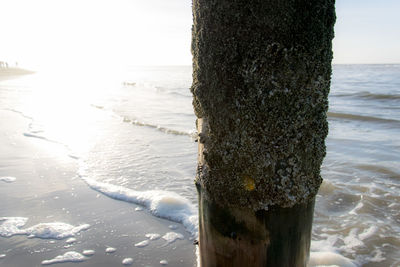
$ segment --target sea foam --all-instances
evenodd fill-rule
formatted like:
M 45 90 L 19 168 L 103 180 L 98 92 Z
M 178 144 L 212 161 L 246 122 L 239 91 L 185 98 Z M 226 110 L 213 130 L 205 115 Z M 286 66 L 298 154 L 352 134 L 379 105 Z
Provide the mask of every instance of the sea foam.
M 111 198 L 141 205 L 147 209 L 154 215 L 158 217 L 168 219 L 175 222 L 183 224 L 187 231 L 191 233 L 194 238 L 198 235 L 198 220 L 197 209 L 186 199 L 176 193 L 164 191 L 145 191 L 143 192 L 134 190 L 121 186 L 100 182 L 82 175 L 81 178 L 93 189 Z M 309 267 L 320 266 L 330 266 L 353 267 L 357 266 L 349 259 L 331 251 L 317 251 L 313 251 L 310 256 Z M 175 232 L 170 232 L 161 237 L 169 244 L 179 239 L 184 239 L 183 235 Z M 313 248 L 322 241 L 312 241 Z M 330 241 L 326 246 L 329 246 L 330 250 L 333 248 Z M 370 233 L 365 232 L 365 238 Z M 150 236 L 145 235 L 149 239 Z
M 357 267 L 352 261 L 344 257 L 339 254 L 331 252 L 311 252 L 310 255 L 310 261 L 309 259 L 308 267 L 324 266 L 331 266 L 350 267 Z
M 87 259 L 88 258 L 79 253 L 74 251 L 69 251 L 71 252 L 66 252 L 65 254 L 61 255 L 49 260 L 45 260 L 40 264 L 44 265 L 48 265 L 57 263 L 74 262 L 81 262 Z
M 36 238 L 51 239 L 63 239 L 68 237 L 72 237 L 84 230 L 87 230 L 91 225 L 86 224 L 75 226 L 65 223 L 60 222 L 48 223 L 40 223 L 33 226 L 25 229 L 21 229 L 27 222 L 28 218 L 22 217 L 0 217 L 0 237 L 10 237 L 16 235 L 26 235 L 31 238 L 38 237 Z
M 62 239 L 74 236 L 81 231 L 86 230 L 91 226 L 86 224 L 75 226 L 65 223 L 57 222 L 52 223 L 42 223 L 38 224 L 26 229 L 25 232 L 31 237 L 35 237 L 47 239 L 47 238 L 54 239 Z
M 0 217 L 0 236 L 3 237 L 10 237 L 14 235 L 21 234 L 25 234 L 25 232 L 19 228 L 25 225 L 28 219 L 29 218 L 21 217 Z
M 133 259 L 131 258 L 126 258 L 122 260 L 122 264 L 125 265 L 132 265 L 133 263 Z
M 185 238 L 184 237 L 182 234 L 174 232 L 170 232 L 166 233 L 163 237 L 162 235 L 162 238 L 167 241 L 168 244 L 172 243 L 179 239 L 181 240 Z
M 105 251 L 107 253 L 114 253 L 116 250 L 116 248 L 111 247 L 107 247 Z
M 168 261 L 166 260 L 161 260 L 160 263 L 162 265 L 168 265 Z
M 309 267 L 320 266 L 336 266 L 353 267 L 358 266 L 359 262 L 351 260 L 343 256 L 338 253 L 339 252 L 345 251 L 349 253 L 353 252 L 353 246 L 364 245 L 361 241 L 357 239 L 356 231 L 351 231 L 348 236 L 344 237 L 337 235 L 330 235 L 327 239 L 317 240 L 311 240 L 311 250 L 309 263 Z M 338 243 L 343 244 L 339 249 L 334 246 Z
M 198 134 L 197 131 L 193 130 L 187 131 L 182 131 L 168 128 L 160 125 L 152 124 L 140 121 L 136 119 L 132 119 L 124 117 L 123 118 L 123 122 L 130 123 L 136 126 L 142 126 L 152 128 L 164 133 L 169 134 L 181 136 L 188 136 L 192 138 L 196 138 Z
M 137 243 L 133 246 L 138 247 L 147 247 L 145 246 L 149 245 L 149 240 L 146 240 L 142 241 L 138 243 Z
M 149 233 L 145 235 L 149 240 L 158 240 L 161 236 L 160 234 L 154 233 Z
M 5 177 L 0 177 L 0 181 L 6 182 L 9 183 L 16 181 L 16 178 L 14 177 L 7 176 Z
M 187 231 L 191 233 L 194 237 L 198 232 L 198 217 L 196 208 L 185 198 L 173 192 L 161 191 L 156 190 L 140 192 L 124 187 L 96 181 L 89 178 L 82 177 L 83 180 L 93 189 L 115 199 L 129 202 L 144 206 L 154 215 L 158 217 L 163 218 L 179 223 L 183 224 Z
M 83 180 L 93 189 L 111 198 L 129 202 L 144 206 L 154 215 L 158 217 L 168 219 L 178 223 L 182 223 L 187 230 L 194 236 L 198 236 L 198 218 L 196 208 L 186 199 L 176 193 L 164 191 L 147 191 L 141 192 L 124 187 L 96 181 L 90 178 L 82 177 Z M 351 260 L 344 257 L 339 254 L 332 252 L 311 252 L 309 264 L 309 267 L 318 266 L 328 266 L 357 267 Z M 175 232 L 170 232 L 161 237 L 169 244 L 179 239 L 184 239 L 183 235 Z M 150 234 L 145 236 L 150 239 Z
M 86 256 L 91 256 L 95 254 L 95 251 L 93 250 L 85 250 L 81 253 Z

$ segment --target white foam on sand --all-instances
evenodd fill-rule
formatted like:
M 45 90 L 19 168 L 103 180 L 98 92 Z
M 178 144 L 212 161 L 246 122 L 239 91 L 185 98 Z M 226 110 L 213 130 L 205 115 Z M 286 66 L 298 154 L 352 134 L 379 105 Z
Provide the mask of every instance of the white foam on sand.
M 75 226 L 65 223 L 59 222 L 52 223 L 41 223 L 33 226 L 25 230 L 29 237 L 35 237 L 47 239 L 47 238 L 52 239 L 62 239 L 74 236 L 80 232 L 88 229 L 91 225 L 86 224 Z
M 116 248 L 111 247 L 107 247 L 105 251 L 107 253 L 114 253 L 116 250 Z
M 91 225 L 86 224 L 75 226 L 65 223 L 60 222 L 46 223 L 41 223 L 25 229 L 21 229 L 27 222 L 28 218 L 22 217 L 0 217 L 0 236 L 5 237 L 10 237 L 14 235 L 27 235 L 31 238 L 56 239 L 63 239 L 68 237 L 72 237 L 84 230 L 87 230 Z
M 163 218 L 179 223 L 183 224 L 187 231 L 189 231 L 193 236 L 198 234 L 198 219 L 197 210 L 194 205 L 191 204 L 189 200 L 173 192 L 152 190 L 153 191 L 146 191 L 142 192 L 133 190 L 125 187 L 99 182 L 89 178 L 83 177 L 81 178 L 93 189 L 115 199 L 133 203 L 146 207 L 152 214 L 158 217 Z
M 81 262 L 87 259 L 86 257 L 79 253 L 74 251 L 69 251 L 71 252 L 66 252 L 65 254 L 61 255 L 49 260 L 43 260 L 41 264 L 43 265 L 47 265 L 59 263 L 72 262 Z
M 21 217 L 0 217 L 0 236 L 3 237 L 10 237 L 14 235 L 21 234 L 25 234 L 24 231 L 20 229 L 21 227 L 25 225 L 28 219 L 29 218 Z
M 16 179 L 15 177 L 5 176 L 7 177 L 0 177 L 0 181 L 4 182 L 11 183 L 17 180 Z
M 138 247 L 145 247 L 150 244 L 149 240 L 145 240 L 143 241 L 142 241 L 138 243 L 137 243 L 133 246 Z
M 182 234 L 174 232 L 170 232 L 166 233 L 163 237 L 162 235 L 162 238 L 167 241 L 168 244 L 172 243 L 179 239 L 181 240 L 185 238 L 184 237 Z
M 86 256 L 91 256 L 95 254 L 95 251 L 93 250 L 85 250 L 81 253 Z
M 149 233 L 145 235 L 148 239 L 153 241 L 154 240 L 158 240 L 161 236 L 160 234 L 154 233 Z
M 339 254 L 331 252 L 311 252 L 310 255 L 310 259 L 308 265 L 308 267 L 327 266 L 331 266 L 350 267 L 357 267 L 352 261 L 344 257 Z
M 133 263 L 133 259 L 131 258 L 126 258 L 122 260 L 122 264 L 125 265 L 132 265 Z
M 173 192 L 161 191 L 154 190 L 141 192 L 124 187 L 101 182 L 88 178 L 84 174 L 80 177 L 93 189 L 111 198 L 137 204 L 143 206 L 147 209 L 154 215 L 158 217 L 168 219 L 174 222 L 183 224 L 187 231 L 191 233 L 194 238 L 198 235 L 198 220 L 197 209 L 185 198 Z M 320 266 L 356 267 L 357 265 L 351 260 L 335 252 L 331 240 L 312 241 L 312 247 L 316 247 L 310 255 L 309 267 Z M 179 239 L 185 239 L 182 234 L 174 232 L 170 232 L 161 237 L 166 240 L 168 244 L 172 243 Z M 364 233 L 360 234 L 360 238 L 368 238 L 374 229 L 370 229 Z M 146 237 L 153 241 L 151 234 L 147 234 Z M 359 205 L 356 210 L 360 209 L 363 205 Z M 320 244 L 325 246 L 322 248 L 318 245 Z
M 70 244 L 75 242 L 76 240 L 76 238 L 71 238 L 73 237 L 69 238 L 66 240 L 67 245 L 68 244 Z

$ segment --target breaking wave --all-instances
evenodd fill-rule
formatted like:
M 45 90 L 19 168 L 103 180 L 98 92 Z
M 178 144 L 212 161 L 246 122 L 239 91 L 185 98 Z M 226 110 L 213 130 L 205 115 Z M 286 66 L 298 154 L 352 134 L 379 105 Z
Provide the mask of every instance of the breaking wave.
M 123 120 L 123 122 L 132 124 L 138 126 L 140 126 L 152 128 L 164 133 L 169 134 L 181 136 L 187 136 L 193 138 L 194 138 L 197 136 L 197 132 L 193 130 L 191 131 L 181 131 L 173 129 L 172 129 L 158 125 L 144 122 L 135 119 L 131 119 L 124 117 Z
M 354 120 L 370 122 L 384 123 L 397 124 L 400 128 L 400 122 L 399 120 L 380 118 L 371 116 L 361 115 L 352 114 L 344 113 L 333 112 L 329 112 L 327 113 L 328 117 L 333 118 L 343 119 Z

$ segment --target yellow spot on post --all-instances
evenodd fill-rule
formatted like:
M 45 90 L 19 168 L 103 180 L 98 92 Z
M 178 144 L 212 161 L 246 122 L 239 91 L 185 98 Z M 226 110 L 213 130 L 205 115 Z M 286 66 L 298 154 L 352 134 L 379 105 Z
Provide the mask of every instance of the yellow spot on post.
M 244 186 L 247 191 L 253 191 L 255 188 L 255 183 L 253 178 L 252 180 L 252 178 L 248 176 L 244 176 Z

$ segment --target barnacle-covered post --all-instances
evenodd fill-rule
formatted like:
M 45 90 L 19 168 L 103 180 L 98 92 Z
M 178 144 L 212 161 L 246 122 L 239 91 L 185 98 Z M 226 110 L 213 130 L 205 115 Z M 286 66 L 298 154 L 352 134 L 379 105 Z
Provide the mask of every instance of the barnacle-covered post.
M 199 218 L 200 222 L 199 239 L 202 266 L 305 266 L 309 253 L 311 229 L 315 197 L 322 181 L 320 169 L 325 153 L 325 139 L 328 132 L 327 113 L 331 71 L 333 27 L 335 21 L 334 0 L 193 0 L 193 16 L 194 20 L 192 40 L 193 66 L 193 105 L 198 118 L 199 144 L 198 171 L 196 181 L 199 192 Z

